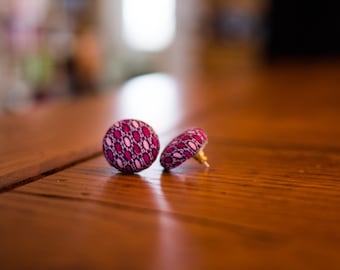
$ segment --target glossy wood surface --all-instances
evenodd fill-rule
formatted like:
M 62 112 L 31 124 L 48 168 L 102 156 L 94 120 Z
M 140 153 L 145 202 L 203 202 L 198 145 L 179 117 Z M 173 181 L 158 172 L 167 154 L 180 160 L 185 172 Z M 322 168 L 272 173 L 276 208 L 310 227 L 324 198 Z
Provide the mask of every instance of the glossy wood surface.
M 141 119 L 151 124 L 159 134 L 168 132 L 184 119 L 196 113 L 206 109 L 208 105 L 216 100 L 216 96 L 210 96 L 208 91 L 209 87 L 205 82 L 188 81 L 177 83 L 169 76 L 161 74 L 155 74 L 137 79 L 119 88 L 96 97 L 87 97 L 77 100 L 69 100 L 57 103 L 41 105 L 35 107 L 25 114 L 0 114 L 0 190 L 22 183 L 31 181 L 43 174 L 47 174 L 60 169 L 101 154 L 101 141 L 108 127 L 114 122 L 124 118 L 131 118 Z M 208 104 L 190 100 L 193 91 L 197 91 L 204 99 L 209 100 Z M 184 104 L 183 110 L 177 108 Z
M 175 95 L 173 107 L 163 107 L 178 113 L 166 119 L 161 117 L 167 113 L 160 110 L 157 115 L 131 105 L 121 93 L 129 92 L 128 87 L 113 93 L 115 102 L 126 108 L 104 115 L 96 122 L 101 112 L 113 109 L 107 98 L 97 97 L 85 101 L 95 105 L 82 105 L 84 101 L 77 103 L 80 111 L 92 110 L 87 130 L 95 126 L 99 129 L 91 132 L 93 139 L 80 139 L 79 146 L 88 147 L 88 159 L 84 160 L 77 148 L 71 158 L 77 162 L 63 168 L 57 167 L 69 162 L 67 139 L 70 145 L 82 133 L 71 134 L 69 138 L 60 137 L 59 150 L 65 162 L 50 165 L 59 169 L 44 176 L 43 171 L 29 172 L 24 176 L 36 174 L 32 182 L 0 194 L 0 253 L 2 269 L 338 269 L 340 265 L 340 129 L 340 100 L 339 83 L 340 65 L 312 66 L 286 66 L 253 72 L 230 74 L 223 78 L 197 78 L 182 80 L 173 85 Z M 169 173 L 163 172 L 158 160 L 150 168 L 135 175 L 122 175 L 110 168 L 98 150 L 105 125 L 115 118 L 142 115 L 159 131 L 163 147 L 172 136 L 188 127 L 199 126 L 207 131 L 210 140 L 205 150 L 211 166 L 208 170 L 191 160 Z M 38 129 L 33 122 L 25 125 L 16 119 L 11 124 L 31 130 Z M 49 148 L 49 134 L 43 149 L 48 155 L 54 152 Z M 72 127 L 76 130 L 84 126 L 77 123 Z M 61 113 L 56 105 L 55 116 Z M 69 104 L 69 111 L 71 115 L 73 105 Z M 20 168 L 21 163 L 11 162 Z M 5 143 L 11 145 L 11 137 Z M 30 117 L 37 117 L 33 111 Z M 2 126 L 10 124 L 2 121 Z

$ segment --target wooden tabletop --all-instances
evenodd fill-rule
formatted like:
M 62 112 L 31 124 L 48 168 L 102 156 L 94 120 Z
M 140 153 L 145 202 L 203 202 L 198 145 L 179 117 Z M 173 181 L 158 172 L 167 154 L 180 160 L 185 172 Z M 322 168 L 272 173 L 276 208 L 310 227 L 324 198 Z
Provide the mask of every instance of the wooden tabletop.
M 125 84 L 102 95 L 40 105 L 23 114 L 0 114 L 0 269 L 340 269 L 340 65 L 334 64 L 288 64 L 253 71 L 231 72 L 222 77 L 198 77 L 176 78 L 163 74 L 152 74 L 135 78 Z M 208 134 L 209 142 L 205 149 L 211 168 L 205 168 L 191 159 L 169 173 L 163 171 L 158 160 L 149 168 L 135 175 L 121 175 L 106 162 L 101 152 L 101 141 L 107 129 L 113 122 L 130 117 L 148 122 L 160 136 L 161 149 L 177 134 L 189 127 L 202 127 Z

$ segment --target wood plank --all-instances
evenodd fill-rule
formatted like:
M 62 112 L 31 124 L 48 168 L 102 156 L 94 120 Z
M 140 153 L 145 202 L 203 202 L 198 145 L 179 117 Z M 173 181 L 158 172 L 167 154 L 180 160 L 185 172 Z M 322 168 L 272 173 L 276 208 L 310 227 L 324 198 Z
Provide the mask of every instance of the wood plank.
M 108 107 L 109 104 L 104 97 L 97 100 L 88 98 L 76 101 L 50 105 L 39 108 L 30 113 L 22 115 L 3 115 L 0 122 L 1 136 L 0 140 L 1 148 L 0 161 L 1 165 L 0 170 L 1 179 L 0 183 L 0 187 L 4 187 L 10 185 L 27 178 L 35 176 L 55 168 L 63 166 L 92 155 L 98 151 L 98 133 L 103 130 L 104 125 L 109 123 L 108 118 L 102 119 L 99 117 L 105 113 L 101 110 L 100 104 L 106 101 Z M 87 125 L 91 122 L 91 127 Z
M 165 106 L 157 113 L 128 100 L 135 95 L 140 98 L 131 85 L 116 95 L 113 118 L 122 115 L 144 115 L 159 128 L 162 145 L 184 128 L 191 126 L 201 126 L 209 133 L 209 143 L 206 150 L 211 168 L 205 169 L 190 160 L 171 173 L 164 173 L 158 163 L 137 175 L 122 175 L 110 168 L 101 155 L 47 176 L 42 175 L 34 182 L 0 194 L 0 250 L 2 265 L 5 269 L 84 269 L 283 269 L 338 269 L 340 264 L 338 253 L 340 246 L 340 147 L 340 127 L 336 124 L 340 116 L 338 67 L 325 67 L 295 68 L 283 67 L 273 70 L 266 70 L 248 74 L 236 74 L 213 80 L 203 78 L 184 82 L 178 86 L 169 108 Z M 98 128 L 108 119 L 105 113 L 112 103 L 104 99 L 100 102 L 96 99 L 88 99 L 96 104 L 93 108 L 89 128 L 102 115 Z M 100 133 L 97 128 L 88 143 L 83 134 L 78 133 L 85 146 L 97 145 Z M 52 135 L 46 139 L 46 145 L 51 142 Z M 77 138 L 72 134 L 69 145 Z M 71 127 L 77 121 L 69 121 Z M 64 158 L 69 162 L 71 154 Z M 79 108 L 79 113 L 87 110 Z
M 209 143 L 205 149 L 212 167 L 205 169 L 191 160 L 169 173 L 163 172 L 158 161 L 150 168 L 135 175 L 122 175 L 110 168 L 102 156 L 91 159 L 0 195 L 0 230 L 2 265 L 7 268 L 79 269 L 107 268 L 112 269 L 259 269 L 338 269 L 340 262 L 338 254 L 340 247 L 340 154 L 339 143 L 340 127 L 336 124 L 340 114 L 337 68 L 327 69 L 316 68 L 301 70 L 283 68 L 243 76 L 237 76 L 187 85 L 187 91 L 180 92 L 183 111 L 176 127 L 161 134 L 162 145 L 185 127 L 198 125 L 206 129 L 209 135 Z
M 166 139 L 175 135 L 178 130 L 191 126 L 202 126 L 210 132 L 217 125 L 224 125 L 229 130 L 221 135 L 234 141 L 253 142 L 270 141 L 274 144 L 319 145 L 330 148 L 339 147 L 340 128 L 337 124 L 340 93 L 337 89 L 339 81 L 338 76 L 339 66 L 312 66 L 302 69 L 287 67 L 279 67 L 272 70 L 259 70 L 252 72 L 227 74 L 224 78 L 213 79 L 203 77 L 183 78 L 175 80 L 171 77 L 163 74 L 156 74 L 144 76 L 134 79 L 115 91 L 111 91 L 105 95 L 60 103 L 44 105 L 26 114 L 20 115 L 0 115 L 0 189 L 25 181 L 58 168 L 64 167 L 96 155 L 100 155 L 100 141 L 107 128 L 115 121 L 128 117 L 138 118 L 151 124 L 160 135 L 167 135 Z M 218 115 L 224 115 L 221 121 Z
M 114 122 L 127 117 L 136 118 L 147 122 L 160 134 L 166 133 L 179 123 L 183 119 L 195 114 L 197 111 L 204 110 L 215 100 L 215 96 L 210 96 L 208 91 L 210 87 L 209 83 L 198 83 L 194 81 L 175 81 L 172 77 L 161 74 L 152 74 L 134 79 L 119 88 L 102 95 L 44 105 L 38 107 L 31 111 L 24 114 L 0 115 L 0 190 L 5 189 L 22 182 L 31 181 L 43 174 L 65 167 L 97 155 L 101 154 L 101 140 L 109 126 Z M 187 102 L 193 92 L 206 99 L 206 104 L 194 101 Z M 190 104 L 179 109 L 181 102 Z
M 33 268 L 38 265 L 43 268 L 74 268 L 175 269 L 225 269 L 229 268 L 250 269 L 276 268 L 283 269 L 336 269 L 340 262 L 338 251 L 340 247 L 339 230 L 340 219 L 339 154 L 326 154 L 322 152 L 265 148 L 234 145 L 225 142 L 222 147 L 219 141 L 209 143 L 208 153 L 213 154 L 211 159 L 212 167 L 207 171 L 193 162 L 186 163 L 172 173 L 163 173 L 158 164 L 140 174 L 131 176 L 118 174 L 110 169 L 102 157 L 91 160 L 1 195 L 0 199 L 1 221 L 0 226 L 2 265 L 8 268 Z

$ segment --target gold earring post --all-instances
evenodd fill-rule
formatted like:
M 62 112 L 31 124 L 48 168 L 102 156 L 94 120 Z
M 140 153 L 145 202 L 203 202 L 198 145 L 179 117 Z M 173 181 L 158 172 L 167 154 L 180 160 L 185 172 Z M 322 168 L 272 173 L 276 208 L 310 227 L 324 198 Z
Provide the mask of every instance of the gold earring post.
M 208 168 L 209 166 L 210 168 L 210 166 L 207 161 L 208 159 L 206 155 L 204 154 L 203 147 L 193 156 L 200 164 L 202 164 Z

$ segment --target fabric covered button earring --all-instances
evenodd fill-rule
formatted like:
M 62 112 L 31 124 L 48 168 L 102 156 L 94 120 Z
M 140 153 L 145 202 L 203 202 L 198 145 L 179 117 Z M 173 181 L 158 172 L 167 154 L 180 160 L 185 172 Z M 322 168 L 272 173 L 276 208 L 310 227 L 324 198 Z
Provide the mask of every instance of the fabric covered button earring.
M 209 168 L 209 164 L 207 162 L 207 158 L 204 154 L 203 149 L 207 142 L 207 136 L 203 129 L 199 128 L 191 128 L 186 130 L 175 138 L 166 146 L 161 155 L 160 160 L 161 165 L 167 170 L 173 169 L 181 164 L 191 157 L 193 157 L 199 162 Z
M 152 127 L 142 121 L 133 119 L 124 119 L 113 124 L 106 133 L 103 139 L 103 152 L 105 157 L 109 164 L 124 173 L 135 173 L 150 167 L 157 157 L 160 146 L 158 137 Z

